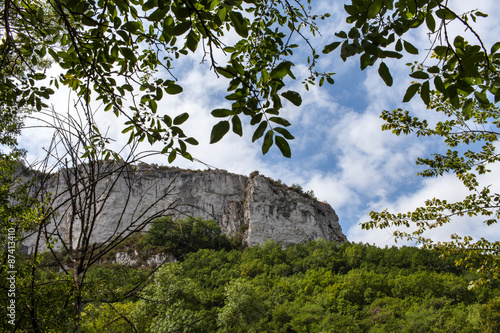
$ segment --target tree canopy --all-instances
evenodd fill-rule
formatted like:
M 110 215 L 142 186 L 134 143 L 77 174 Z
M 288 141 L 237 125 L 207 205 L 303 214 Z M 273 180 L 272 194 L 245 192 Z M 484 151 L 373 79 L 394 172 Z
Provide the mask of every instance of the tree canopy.
M 320 240 L 283 249 L 279 243 L 269 243 L 242 250 L 215 250 L 204 249 L 188 254 L 183 261 L 163 265 L 154 275 L 152 282 L 141 292 L 138 300 L 125 303 L 90 303 L 85 308 L 82 326 L 87 332 L 99 332 L 104 326 L 119 332 L 131 332 L 134 327 L 140 332 L 333 332 L 496 332 L 499 300 L 498 282 L 473 291 L 467 288 L 470 271 L 455 266 L 452 258 L 442 259 L 437 252 L 413 247 L 391 248 L 382 249 L 374 246 L 349 243 L 337 244 Z
M 296 38 L 308 52 L 309 77 L 304 79 L 307 86 L 315 81 L 333 83 L 332 73 L 318 73 L 315 68 L 318 58 L 330 56 L 340 46 L 340 59 L 359 56 L 361 70 L 375 65 L 383 81 L 390 87 L 394 83 L 388 59 L 401 60 L 405 54 L 415 55 L 422 51 L 410 42 L 412 31 L 427 32 L 431 38 L 428 53 L 420 62 L 410 64 L 409 73 L 412 80 L 401 102 L 409 102 L 418 94 L 427 107 L 440 113 L 444 120 L 432 125 L 401 109 L 381 112 L 386 123 L 383 129 L 399 134 L 440 137 L 449 151 L 421 158 L 416 162 L 429 168 L 421 173 L 427 178 L 454 173 L 471 193 L 461 201 L 451 203 L 439 198 L 427 200 L 425 206 L 404 214 L 372 213 L 372 221 L 363 225 L 364 228 L 414 225 L 417 230 L 409 232 L 396 231 L 395 235 L 432 246 L 432 240 L 423 236 L 424 231 L 440 226 L 464 215 L 479 219 L 490 225 L 497 224 L 500 212 L 500 195 L 478 181 L 479 176 L 489 171 L 498 161 L 496 150 L 500 125 L 497 104 L 500 99 L 500 80 L 498 74 L 500 41 L 487 44 L 475 29 L 474 23 L 488 15 L 478 10 L 460 13 L 446 0 L 353 0 L 344 6 L 350 29 L 336 33 L 337 39 L 327 42 L 321 53 L 314 49 L 308 38 L 317 34 L 316 20 L 327 18 L 328 14 L 312 15 L 312 1 L 264 0 L 159 0 L 40 0 L 36 1 L 11 0 L 0 3 L 2 37 L 0 41 L 0 143 L 13 146 L 21 124 L 20 116 L 24 110 L 39 111 L 46 108 L 49 99 L 59 87 L 65 86 L 77 94 L 81 115 L 89 121 L 92 132 L 86 154 L 101 152 L 105 158 L 120 156 L 95 147 L 108 144 L 93 119 L 92 100 L 101 103 L 104 111 L 113 113 L 123 121 L 122 131 L 130 136 L 129 142 L 163 143 L 162 151 L 172 163 L 178 155 L 192 160 L 188 146 L 198 144 L 197 139 L 184 133 L 182 126 L 189 117 L 186 112 L 175 117 L 158 110 L 158 102 L 167 96 L 183 93 L 175 69 L 185 56 L 192 55 L 209 64 L 214 76 L 228 81 L 226 98 L 232 107 L 212 110 L 211 115 L 221 120 L 211 130 L 210 143 L 216 143 L 230 131 L 242 136 L 244 119 L 254 126 L 252 141 L 261 140 L 264 155 L 275 144 L 286 158 L 292 156 L 288 141 L 295 137 L 286 129 L 291 124 L 281 113 L 284 99 L 297 106 L 303 102 L 300 93 L 286 89 L 287 80 L 296 80 L 293 70 L 296 61 L 293 55 Z M 500 243 L 483 239 L 476 241 L 456 235 L 451 243 L 437 244 L 445 251 L 471 251 L 469 264 L 498 274 Z M 450 23 L 458 23 L 471 33 L 472 38 L 451 35 Z M 60 71 L 55 77 L 47 77 L 50 65 Z
M 27 107 L 39 110 L 45 107 L 50 96 L 61 86 L 66 86 L 76 93 L 84 106 L 82 113 L 91 113 L 89 105 L 91 101 L 101 102 L 105 111 L 113 112 L 124 121 L 123 133 L 130 134 L 130 140 L 146 140 L 150 143 L 161 142 L 164 146 L 162 153 L 168 154 L 170 163 L 179 155 L 191 159 L 186 145 L 197 145 L 197 140 L 186 135 L 180 127 L 188 118 L 190 114 L 184 113 L 174 118 L 158 111 L 158 103 L 166 95 L 180 94 L 184 89 L 177 82 L 176 64 L 189 54 L 196 53 L 201 62 L 208 62 L 214 75 L 228 80 L 227 98 L 231 103 L 231 109 L 217 109 L 212 111 L 212 116 L 223 118 L 212 130 L 210 142 L 217 143 L 230 129 L 238 135 L 242 135 L 242 117 L 247 117 L 256 128 L 252 137 L 253 142 L 264 136 L 262 150 L 265 154 L 274 143 L 286 157 L 292 155 L 287 141 L 294 138 L 285 128 L 291 124 L 279 115 L 283 98 L 295 105 L 301 105 L 301 96 L 293 91 L 284 91 L 286 77 L 295 78 L 292 70 L 293 64 L 289 59 L 297 45 L 292 42 L 294 35 L 299 36 L 308 44 L 303 32 L 307 29 L 315 34 L 317 16 L 311 15 L 308 8 L 299 2 L 259 0 L 204 0 L 200 1 L 182 0 L 159 1 L 155 0 L 68 0 L 33 1 L 16 0 L 1 2 L 2 19 L 0 23 L 4 38 L 0 41 L 0 92 L 1 109 Z M 46 67 L 39 68 L 41 63 L 49 63 L 61 69 L 59 76 L 47 78 Z M 316 52 L 309 44 L 311 54 L 310 67 L 311 77 L 322 75 L 332 82 L 328 74 L 321 74 L 314 71 Z M 238 36 L 233 43 L 228 36 Z

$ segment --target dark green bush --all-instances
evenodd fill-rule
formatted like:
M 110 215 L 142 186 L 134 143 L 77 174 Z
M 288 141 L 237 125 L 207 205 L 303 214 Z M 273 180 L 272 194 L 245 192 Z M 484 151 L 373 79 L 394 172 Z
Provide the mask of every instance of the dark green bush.
M 220 227 L 216 221 L 189 218 L 174 221 L 171 217 L 164 217 L 156 220 L 152 223 L 151 227 L 141 241 L 143 247 L 147 249 L 148 245 L 156 248 L 160 251 L 172 255 L 179 260 L 183 260 L 188 253 L 195 252 L 201 249 L 211 249 L 218 250 L 223 249 L 230 250 L 235 246 L 224 233 L 223 235 Z

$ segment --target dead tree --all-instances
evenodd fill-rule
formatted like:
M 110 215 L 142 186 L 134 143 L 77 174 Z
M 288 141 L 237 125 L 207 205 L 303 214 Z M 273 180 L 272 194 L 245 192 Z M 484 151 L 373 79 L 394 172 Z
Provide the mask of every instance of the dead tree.
M 72 283 L 72 301 L 76 318 L 74 325 L 76 331 L 80 330 L 80 318 L 84 305 L 88 302 L 110 301 L 97 299 L 84 299 L 88 270 L 134 233 L 143 231 L 152 221 L 159 217 L 168 215 L 176 209 L 177 201 L 171 199 L 165 208 L 158 204 L 174 192 L 173 181 L 163 189 L 163 193 L 147 203 L 131 201 L 137 174 L 134 167 L 144 158 L 156 152 L 137 153 L 138 142 L 132 142 L 118 151 L 113 151 L 101 142 L 111 142 L 101 134 L 92 116 L 88 114 L 84 121 L 68 114 L 63 116 L 52 110 L 46 114 L 48 120 L 43 120 L 45 125 L 53 129 L 54 133 L 51 145 L 46 149 L 47 155 L 45 159 L 35 164 L 36 170 L 31 172 L 38 178 L 32 193 L 42 201 L 46 201 L 45 210 L 40 223 L 24 241 L 32 244 L 31 254 L 34 262 L 40 252 L 45 250 L 51 254 L 59 269 Z M 33 296 L 30 308 L 30 317 L 36 319 L 32 329 L 37 330 L 36 318 L 37 300 Z M 105 226 L 101 214 L 113 210 L 113 221 Z M 37 283 L 34 263 L 32 274 L 32 293 L 34 296 Z M 68 260 L 62 260 L 58 255 L 61 251 L 65 253 Z M 133 291 L 123 293 L 123 297 L 129 296 Z M 148 194 L 149 189 L 143 189 L 144 195 Z M 120 205 L 116 204 L 117 197 L 121 200 Z

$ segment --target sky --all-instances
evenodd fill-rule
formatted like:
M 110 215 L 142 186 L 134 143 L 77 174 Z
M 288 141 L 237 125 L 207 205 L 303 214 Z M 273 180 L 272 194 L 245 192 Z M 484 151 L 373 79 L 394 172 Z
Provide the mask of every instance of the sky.
M 183 60 L 176 66 L 175 73 L 184 89 L 182 94 L 165 97 L 159 105 L 159 111 L 173 116 L 187 111 L 191 115 L 183 128 L 188 136 L 194 136 L 201 144 L 190 149 L 191 154 L 202 163 L 176 159 L 172 166 L 194 169 L 205 169 L 209 166 L 235 173 L 248 175 L 256 169 L 262 174 L 289 185 L 297 184 L 307 191 L 312 190 L 318 199 L 329 203 L 338 215 L 343 231 L 350 241 L 392 246 L 395 242 L 390 229 L 364 231 L 359 224 L 368 221 L 370 211 L 406 212 L 423 205 L 425 200 L 433 197 L 458 201 L 467 194 L 464 187 L 451 175 L 429 179 L 415 176 L 422 168 L 414 164 L 418 157 L 429 157 L 432 152 L 443 152 L 443 145 L 431 139 L 408 136 L 397 136 L 381 130 L 382 121 L 380 115 L 382 111 L 402 107 L 421 117 L 435 121 L 435 113 L 426 109 L 417 97 L 403 106 L 401 102 L 409 81 L 409 69 L 404 63 L 422 60 L 425 54 L 404 58 L 397 62 L 388 62 L 394 81 L 393 87 L 387 87 L 377 73 L 377 66 L 361 73 L 357 57 L 343 63 L 337 51 L 320 58 L 319 69 L 335 73 L 335 85 L 315 86 L 306 91 L 300 81 L 290 82 L 288 89 L 299 91 L 304 101 L 299 108 L 287 103 L 283 114 L 292 124 L 289 129 L 296 139 L 291 141 L 292 157 L 288 159 L 281 156 L 277 147 L 273 147 L 267 155 L 261 154 L 261 141 L 251 142 L 253 129 L 246 123 L 243 138 L 228 133 L 218 144 L 209 145 L 210 130 L 220 120 L 211 117 L 210 111 L 216 108 L 229 107 L 229 102 L 223 99 L 227 84 L 226 79 L 217 79 L 207 64 L 200 64 L 201 54 Z M 310 41 L 320 51 L 324 45 L 336 40 L 334 32 L 347 29 L 342 1 L 312 0 L 313 13 L 330 13 L 332 17 L 318 22 L 321 36 Z M 475 27 L 488 44 L 500 36 L 500 26 L 495 19 L 500 11 L 494 0 L 454 0 L 453 5 L 460 12 L 477 9 L 489 14 L 488 18 L 479 20 Z M 446 241 L 452 233 L 500 240 L 500 227 L 496 225 L 487 227 L 472 219 L 463 219 L 443 228 L 433 230 L 429 235 L 436 240 Z M 50 142 L 51 132 L 29 122 L 20 139 L 20 145 L 28 150 L 28 159 L 40 159 Z M 121 122 L 111 114 L 100 112 L 98 122 L 113 137 L 120 138 Z M 65 112 L 69 101 L 74 97 L 66 91 L 57 91 L 51 102 L 57 112 Z M 429 39 L 423 31 L 405 37 L 422 50 L 429 47 Z M 298 78 L 307 76 L 307 69 L 299 49 L 296 53 L 294 73 Z M 483 179 L 484 184 L 500 185 L 500 171 L 497 167 Z M 156 156 L 147 162 L 168 165 L 166 156 Z M 461 27 L 451 27 L 455 33 L 466 34 Z

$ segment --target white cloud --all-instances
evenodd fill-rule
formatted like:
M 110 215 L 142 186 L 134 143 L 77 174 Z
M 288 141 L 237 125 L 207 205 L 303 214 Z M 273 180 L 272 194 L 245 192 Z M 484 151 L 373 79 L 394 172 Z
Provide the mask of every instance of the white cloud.
M 369 221 L 368 211 L 372 210 L 380 212 L 386 209 L 390 212 L 394 213 L 401 212 L 405 213 L 413 211 L 418 207 L 423 207 L 426 200 L 434 198 L 445 200 L 449 202 L 457 202 L 462 200 L 470 193 L 458 179 L 453 175 L 446 175 L 436 178 L 428 178 L 422 181 L 419 189 L 411 193 L 401 191 L 401 195 L 395 200 L 382 200 L 372 202 L 368 208 L 364 216 L 360 218 L 358 222 L 361 223 Z M 500 227 L 496 224 L 487 227 L 483 222 L 486 218 L 480 216 L 474 217 L 465 216 L 453 218 L 452 222 L 442 227 L 435 228 L 425 233 L 425 236 L 437 241 L 450 241 L 450 235 L 455 234 L 462 236 L 469 235 L 477 239 L 483 237 L 487 239 L 494 240 L 500 239 Z M 384 245 L 387 240 L 378 238 L 384 232 L 371 231 L 363 231 L 358 225 L 354 225 L 349 228 L 348 237 L 353 240 L 379 244 Z M 496 164 L 493 172 L 479 177 L 480 185 L 485 186 L 491 185 L 491 191 L 498 193 L 500 190 L 500 171 Z M 390 227 L 388 233 L 392 233 Z

